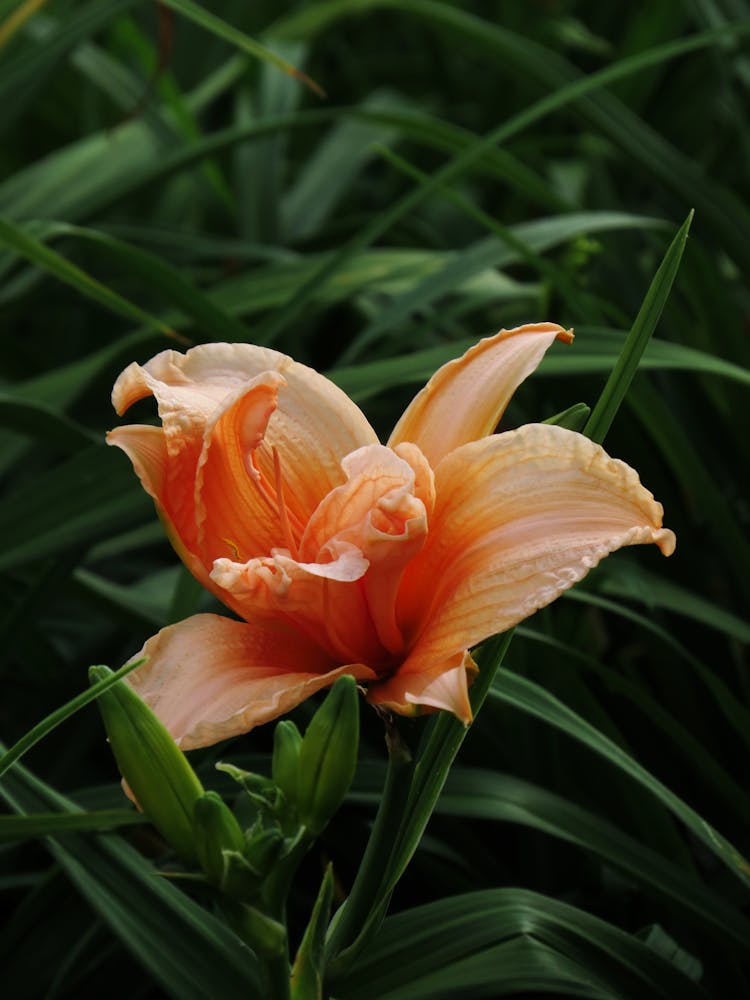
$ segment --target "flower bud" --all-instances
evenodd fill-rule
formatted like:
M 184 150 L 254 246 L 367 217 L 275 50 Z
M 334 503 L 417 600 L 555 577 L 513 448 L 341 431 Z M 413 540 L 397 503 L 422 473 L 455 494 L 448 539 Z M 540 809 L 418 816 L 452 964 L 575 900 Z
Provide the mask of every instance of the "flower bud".
M 359 735 L 359 708 L 356 680 L 346 674 L 338 679 L 309 724 L 300 749 L 298 807 L 301 820 L 313 834 L 321 832 L 340 805 L 350 786 L 356 769 Z
M 185 757 L 165 727 L 129 685 L 121 681 L 99 695 L 98 702 L 111 747 L 121 774 L 143 812 L 186 863 L 194 863 L 197 858 L 193 829 L 193 813 L 196 801 L 204 792 L 200 781 Z M 92 666 L 89 670 L 89 681 L 95 683 L 111 676 L 112 672 L 106 666 Z
M 242 852 L 245 845 L 243 832 L 235 816 L 217 793 L 209 790 L 194 803 L 194 833 L 196 852 L 200 863 L 210 881 L 219 886 L 223 886 L 227 869 L 227 852 Z
M 225 773 L 241 785 L 244 790 L 257 807 L 266 812 L 273 814 L 277 810 L 279 797 L 278 790 L 274 782 L 269 778 L 244 770 L 229 763 L 221 762 L 216 765 L 217 770 Z
M 299 784 L 299 763 L 302 738 L 297 726 L 290 720 L 285 720 L 277 723 L 274 734 L 274 745 L 272 761 L 272 775 L 274 783 L 282 792 L 288 805 L 293 807 L 297 803 Z

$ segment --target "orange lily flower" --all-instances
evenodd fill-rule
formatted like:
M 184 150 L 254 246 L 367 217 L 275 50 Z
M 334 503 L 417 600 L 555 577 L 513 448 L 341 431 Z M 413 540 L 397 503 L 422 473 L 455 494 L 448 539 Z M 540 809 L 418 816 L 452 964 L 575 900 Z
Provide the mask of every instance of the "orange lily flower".
M 112 401 L 120 414 L 142 397 L 155 395 L 163 426 L 121 426 L 107 438 L 126 452 L 156 507 L 175 549 L 192 573 L 243 621 L 203 613 L 161 630 L 138 653 L 149 660 L 128 678 L 184 749 L 213 744 L 277 717 L 347 672 L 366 685 L 368 701 L 410 716 L 424 709 L 448 709 L 467 724 L 472 719 L 467 687 L 476 668 L 468 649 L 491 635 L 506 630 L 558 596 L 609 553 L 625 545 L 655 542 L 666 556 L 674 550 L 674 533 L 662 528 L 662 509 L 630 468 L 581 435 L 556 426 L 533 424 L 500 434 L 492 434 L 515 388 L 535 369 L 554 339 L 571 342 L 573 333 L 548 322 L 499 332 L 440 369 L 410 404 L 384 446 L 356 405 L 326 377 L 274 350 L 245 344 L 206 344 L 181 353 L 165 350 L 143 366 L 132 364 L 117 378 Z

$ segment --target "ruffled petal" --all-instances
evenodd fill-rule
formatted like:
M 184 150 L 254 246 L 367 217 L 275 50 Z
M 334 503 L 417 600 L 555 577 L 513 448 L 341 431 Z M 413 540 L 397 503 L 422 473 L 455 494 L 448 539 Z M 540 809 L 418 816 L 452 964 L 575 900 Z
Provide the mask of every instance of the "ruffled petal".
M 341 461 L 347 482 L 327 495 L 309 521 L 300 545 L 300 557 L 309 561 L 325 561 L 332 544 L 354 545 L 370 565 L 362 584 L 372 624 L 380 642 L 391 654 L 401 654 L 405 645 L 395 617 L 396 596 L 405 567 L 422 547 L 427 534 L 427 515 L 424 502 L 416 496 L 416 474 L 413 465 L 385 446 L 371 445 L 357 450 Z M 405 449 L 421 476 L 420 488 L 431 504 L 432 473 L 416 445 Z M 335 606 L 331 604 L 331 613 L 337 613 Z M 358 643 L 350 648 L 361 648 Z
M 572 333 L 553 323 L 541 323 L 501 331 L 492 337 L 481 340 L 461 357 L 442 366 L 413 400 L 398 422 L 388 442 L 391 447 L 403 442 L 415 442 L 434 468 L 442 458 L 455 448 L 493 432 L 518 385 L 536 369 L 548 348 L 556 338 L 569 343 L 573 338 Z
M 148 662 L 128 676 L 128 681 L 153 710 L 184 750 L 203 747 L 246 732 L 287 712 L 317 691 L 332 684 L 339 675 L 347 673 L 365 681 L 374 675 L 363 665 L 338 666 L 321 650 L 302 636 L 276 622 L 266 620 L 248 624 L 209 614 L 200 614 L 164 629 L 147 641 L 137 658 L 148 657 Z
M 333 542 L 329 549 L 330 562 L 301 563 L 282 550 L 277 550 L 270 556 L 239 563 L 226 558 L 217 559 L 211 574 L 212 583 L 220 588 L 226 602 L 248 620 L 255 621 L 260 617 L 275 618 L 291 625 L 322 648 L 339 663 L 365 662 L 374 667 L 383 661 L 384 653 L 372 625 L 361 581 L 370 565 L 358 548 L 345 542 Z
M 455 654 L 439 664 L 425 662 L 422 656 L 411 657 L 386 681 L 369 685 L 367 699 L 371 703 L 403 715 L 414 715 L 425 709 L 450 711 L 467 725 L 471 723 L 473 717 L 468 691 L 469 684 L 476 673 L 477 668 L 470 652 Z
M 493 634 L 504 631 L 547 604 L 581 578 L 607 554 L 625 545 L 655 542 L 666 556 L 675 549 L 674 533 L 662 528 L 662 507 L 641 484 L 635 471 L 580 435 L 555 426 L 528 425 L 520 429 L 469 444 L 449 454 L 436 469 L 437 500 L 427 547 L 410 563 L 399 594 L 399 617 L 411 644 L 413 661 L 426 664 L 444 661 Z
M 287 503 L 294 514 L 303 524 L 326 493 L 342 482 L 340 463 L 344 456 L 362 445 L 376 443 L 377 437 L 359 408 L 334 384 L 315 371 L 274 350 L 247 344 L 208 344 L 196 346 L 184 354 L 170 350 L 161 353 L 143 366 L 132 364 L 120 375 L 113 390 L 113 403 L 120 414 L 136 401 L 152 393 L 157 399 L 170 456 L 191 445 L 196 463 L 201 450 L 204 431 L 222 401 L 265 372 L 277 372 L 284 378 L 279 390 L 278 407 L 271 417 L 256 456 L 257 469 L 272 483 L 275 475 L 274 448 L 280 452 Z

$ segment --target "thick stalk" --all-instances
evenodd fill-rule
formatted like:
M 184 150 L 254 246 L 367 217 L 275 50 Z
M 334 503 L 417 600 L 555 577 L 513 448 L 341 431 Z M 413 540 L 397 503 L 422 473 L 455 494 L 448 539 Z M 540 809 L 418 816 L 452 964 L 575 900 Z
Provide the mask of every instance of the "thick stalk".
M 411 755 L 401 739 L 393 721 L 386 718 L 386 740 L 389 758 L 383 793 L 366 849 L 350 892 L 330 928 L 326 944 L 326 961 L 331 961 L 354 942 L 370 915 L 386 872 L 401 821 L 410 786 L 409 778 L 412 766 Z
M 441 792 L 450 768 L 469 729 L 449 713 L 441 713 L 430 722 L 430 732 L 422 747 L 409 785 L 402 766 L 396 766 L 391 755 L 383 797 L 361 866 L 350 895 L 331 927 L 326 949 L 328 958 L 327 977 L 332 980 L 343 976 L 353 961 L 366 945 L 382 921 L 392 892 L 416 850 Z M 485 699 L 513 635 L 512 630 L 485 643 L 480 660 L 480 673 L 472 689 L 472 706 L 475 717 Z

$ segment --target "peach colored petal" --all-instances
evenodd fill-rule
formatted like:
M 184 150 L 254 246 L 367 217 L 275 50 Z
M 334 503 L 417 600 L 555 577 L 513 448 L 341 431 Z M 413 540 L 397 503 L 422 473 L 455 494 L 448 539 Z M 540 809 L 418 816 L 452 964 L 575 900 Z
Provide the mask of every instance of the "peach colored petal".
M 411 442 L 403 442 L 396 445 L 393 449 L 398 456 L 410 465 L 414 473 L 414 495 L 422 501 L 429 521 L 433 511 L 435 502 L 435 485 L 433 469 L 419 447 Z
M 456 653 L 440 664 L 422 662 L 422 658 L 410 658 L 386 681 L 369 685 L 367 697 L 369 702 L 403 715 L 415 715 L 420 707 L 450 711 L 468 726 L 473 718 L 468 692 L 468 686 L 477 669 L 470 652 Z
M 330 562 L 300 563 L 283 550 L 277 550 L 269 557 L 255 558 L 243 564 L 224 558 L 216 560 L 211 576 L 213 584 L 220 588 L 226 602 L 238 609 L 247 620 L 255 621 L 260 617 L 281 619 L 306 635 L 339 662 L 366 662 L 375 667 L 383 660 L 384 652 L 373 629 L 364 593 L 360 581 L 370 565 L 356 547 L 346 542 L 334 541 L 329 548 Z
M 207 569 L 195 554 L 197 547 L 193 485 L 190 468 L 183 476 L 180 462 L 171 461 L 167 453 L 164 431 L 160 428 L 144 425 L 128 425 L 111 430 L 107 435 L 107 442 L 122 449 L 128 456 L 145 490 L 154 500 L 157 511 L 171 543 L 180 557 L 189 569 L 204 586 L 210 586 Z
M 338 666 L 325 654 L 302 636 L 276 623 L 265 621 L 248 624 L 209 614 L 200 614 L 164 629 L 146 642 L 138 657 L 147 656 L 148 662 L 128 676 L 128 681 L 154 711 L 184 750 L 206 746 L 243 733 L 290 710 L 316 691 L 331 684 L 341 674 L 350 673 L 362 681 L 373 677 L 372 671 L 361 665 Z
M 282 515 L 273 484 L 267 485 L 255 468 L 255 452 L 263 440 L 270 417 L 276 408 L 279 389 L 285 382 L 277 372 L 263 372 L 225 398 L 208 420 L 203 435 L 203 442 L 194 477 L 194 502 L 197 533 L 196 543 L 203 563 L 210 568 L 216 558 L 230 555 L 243 560 L 269 552 L 272 548 L 285 544 Z
M 271 418 L 256 457 L 258 470 L 272 483 L 274 479 L 273 448 L 280 452 L 287 503 L 299 520 L 305 522 L 325 494 L 342 482 L 340 460 L 360 446 L 377 442 L 377 437 L 361 411 L 340 389 L 322 375 L 276 351 L 248 344 L 202 344 L 184 353 L 164 351 L 142 366 L 133 364 L 120 375 L 113 390 L 113 403 L 120 414 L 138 399 L 153 393 L 157 399 L 170 455 L 176 453 L 189 442 L 202 442 L 204 429 L 223 400 L 266 371 L 282 374 L 285 384 L 280 388 L 278 406 Z
M 310 561 L 324 561 L 333 543 L 346 543 L 356 546 L 370 565 L 363 581 L 363 588 L 374 630 L 385 649 L 394 654 L 400 654 L 405 646 L 395 618 L 396 596 L 405 567 L 422 547 L 427 533 L 427 517 L 424 503 L 414 495 L 416 478 L 413 467 L 389 448 L 379 445 L 368 445 L 343 458 L 342 465 L 347 481 L 326 496 L 309 521 L 300 545 L 300 557 Z M 409 452 L 423 477 L 422 488 L 429 493 L 431 478 L 429 466 L 415 445 Z
M 511 397 L 520 383 L 533 372 L 554 340 L 572 341 L 572 333 L 553 323 L 540 323 L 501 331 L 494 336 L 482 340 L 461 357 L 442 366 L 412 401 L 398 422 L 388 442 L 392 446 L 404 442 L 415 442 L 434 468 L 441 458 L 457 447 L 490 434 L 496 427 Z
M 674 533 L 662 528 L 662 508 L 641 484 L 635 471 L 582 436 L 555 426 L 531 425 L 466 445 L 448 455 L 436 469 L 437 501 L 426 548 L 410 563 L 399 594 L 399 619 L 411 640 L 413 664 L 441 662 L 493 634 L 507 629 L 548 603 L 581 578 L 607 554 L 625 545 L 653 542 L 668 556 L 675 549 Z

